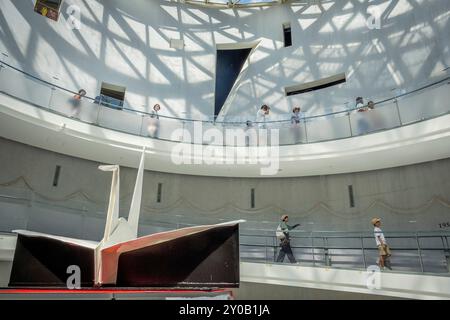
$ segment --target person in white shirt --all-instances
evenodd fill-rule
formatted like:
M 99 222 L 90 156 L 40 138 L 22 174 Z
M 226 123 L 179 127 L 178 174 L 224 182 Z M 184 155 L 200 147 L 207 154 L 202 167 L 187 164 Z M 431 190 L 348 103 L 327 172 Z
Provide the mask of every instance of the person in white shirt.
M 153 108 L 153 110 L 148 121 L 147 129 L 149 136 L 153 138 L 157 138 L 158 137 L 159 125 L 159 119 L 158 110 L 159 112 L 161 108 L 159 104 L 155 104 Z
M 362 110 L 360 111 L 365 111 L 365 107 L 364 102 L 362 97 L 357 97 L 356 100 L 356 105 L 355 107 L 358 111 Z
M 300 122 L 304 120 L 304 113 L 302 112 L 300 107 L 294 107 L 292 111 L 291 120 L 291 124 L 300 124 Z
M 391 252 L 383 233 L 380 227 L 381 227 L 381 219 L 379 218 L 373 218 L 371 222 L 374 226 L 374 234 L 379 253 L 380 258 L 379 259 L 379 265 L 381 269 L 385 269 L 385 266 L 392 270 L 390 263 L 389 257 L 391 256 Z
M 264 106 L 261 106 L 260 110 L 258 110 L 256 117 L 256 122 L 258 123 L 258 127 L 263 129 L 267 127 L 266 126 L 265 122 L 269 115 L 269 112 L 270 108 L 266 105 L 262 105 Z
M 304 113 L 302 112 L 300 107 L 294 107 L 292 111 L 291 118 L 291 131 L 293 135 L 296 144 L 300 141 L 301 137 L 301 132 L 300 123 L 305 121 L 304 120 Z

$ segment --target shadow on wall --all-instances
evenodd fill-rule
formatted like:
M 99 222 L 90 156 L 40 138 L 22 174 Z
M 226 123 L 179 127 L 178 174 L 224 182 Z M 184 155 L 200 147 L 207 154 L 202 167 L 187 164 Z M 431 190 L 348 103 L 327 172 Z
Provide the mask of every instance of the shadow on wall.
M 263 40 L 251 60 L 251 65 L 243 81 L 249 81 L 254 90 L 239 89 L 233 96 L 244 104 L 234 105 L 229 111 L 229 115 L 253 115 L 256 106 L 266 103 L 271 106 L 274 115 L 288 113 L 294 104 L 300 104 L 309 115 L 330 111 L 357 96 L 371 96 L 389 92 L 436 76 L 439 68 L 444 68 L 449 63 L 448 42 L 443 22 L 450 9 L 450 3 L 444 0 L 421 4 L 414 2 L 381 1 L 378 5 L 381 30 L 370 30 L 365 23 L 370 16 L 367 3 L 356 3 L 352 1 L 333 1 L 319 6 L 302 4 L 284 5 L 269 7 L 222 10 L 192 6 L 169 1 L 149 2 L 145 0 L 138 0 L 129 5 L 126 1 L 84 1 L 80 4 L 81 30 L 70 30 L 65 23 L 69 18 L 67 13 L 70 3 L 64 2 L 60 19 L 57 24 L 35 13 L 29 1 L 2 1 L 0 16 L 1 38 L 9 57 L 26 70 L 50 80 L 56 75 L 62 85 L 72 89 L 84 87 L 92 97 L 98 92 L 102 81 L 107 80 L 127 86 L 127 104 L 136 109 L 148 111 L 154 103 L 160 102 L 168 116 L 182 116 L 182 112 L 191 116 L 212 115 L 214 110 L 215 46 L 220 43 L 231 43 Z M 349 79 L 347 84 L 336 90 L 286 98 L 282 92 L 285 86 L 319 79 L 345 71 Z M 290 21 L 294 46 L 282 49 L 282 24 Z M 170 39 L 182 39 L 186 45 L 183 50 L 170 49 Z

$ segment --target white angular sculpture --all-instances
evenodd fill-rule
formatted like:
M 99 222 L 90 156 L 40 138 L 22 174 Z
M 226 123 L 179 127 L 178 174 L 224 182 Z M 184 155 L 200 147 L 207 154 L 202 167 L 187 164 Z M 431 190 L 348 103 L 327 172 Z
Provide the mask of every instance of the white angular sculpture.
M 142 153 L 132 199 L 128 219 L 123 218 L 119 218 L 120 178 L 120 167 L 117 165 L 109 165 L 99 166 L 100 171 L 113 171 L 109 203 L 107 212 L 107 216 L 103 239 L 99 243 L 95 250 L 95 282 L 98 286 L 102 284 L 103 275 L 102 274 L 103 270 L 101 253 L 104 248 L 110 247 L 119 243 L 136 239 L 138 230 L 142 193 L 145 152 L 145 146 Z
M 86 286 L 118 285 L 127 286 L 200 286 L 211 285 L 223 287 L 234 287 L 239 285 L 239 251 L 238 224 L 244 220 L 234 221 L 213 225 L 197 226 L 137 237 L 142 194 L 145 152 L 143 147 L 130 208 L 127 219 L 119 217 L 120 169 L 118 165 L 107 165 L 99 166 L 100 171 L 112 171 L 112 182 L 103 239 L 99 242 L 82 240 L 23 230 L 13 230 L 18 234 L 18 238 L 10 281 L 10 286 L 59 286 L 66 277 L 67 263 L 79 265 L 82 270 L 82 283 Z

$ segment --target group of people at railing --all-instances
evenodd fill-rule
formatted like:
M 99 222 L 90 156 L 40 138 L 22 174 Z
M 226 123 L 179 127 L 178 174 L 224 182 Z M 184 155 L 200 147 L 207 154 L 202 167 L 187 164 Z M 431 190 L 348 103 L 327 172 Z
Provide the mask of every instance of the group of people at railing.
M 148 135 L 153 138 L 157 138 L 160 124 L 159 112 L 161 108 L 160 104 L 155 104 L 151 113 L 148 115 L 147 128 Z M 292 110 L 290 117 L 290 124 L 295 134 L 296 140 L 300 139 L 300 133 L 299 129 L 302 122 L 305 122 L 306 117 L 300 106 L 295 106 Z M 255 121 L 258 129 L 267 129 L 267 125 L 270 120 L 270 108 L 267 104 L 263 104 L 257 112 Z M 76 118 L 80 112 L 81 102 L 82 98 L 86 96 L 86 90 L 81 89 L 73 96 L 73 109 L 70 116 Z M 374 109 L 375 104 L 372 100 L 365 104 L 362 97 L 357 97 L 355 108 L 350 109 L 349 112 L 355 110 L 358 112 L 366 112 Z M 368 123 L 365 119 L 361 118 L 358 120 L 359 131 L 364 132 L 368 132 Z M 247 130 L 254 127 L 252 120 L 246 120 L 245 125 Z M 98 99 L 96 98 L 93 103 L 99 103 Z
M 149 118 L 147 122 L 147 132 L 150 137 L 158 137 L 159 125 L 159 116 L 158 112 L 162 109 L 161 108 L 160 104 L 154 104 L 152 112 L 149 114 Z M 82 98 L 86 96 L 86 90 L 81 89 L 73 96 L 72 111 L 70 116 L 75 118 L 79 116 L 81 106 L 81 102 Z M 94 103 L 99 104 L 101 100 L 98 95 L 94 101 Z
M 278 226 L 276 232 L 276 236 L 279 241 L 280 250 L 278 255 L 275 261 L 280 263 L 284 261 L 285 256 L 287 256 L 290 262 L 298 264 L 298 263 L 293 253 L 290 243 L 291 241 L 289 232 L 297 227 L 301 226 L 300 224 L 290 225 L 288 223 L 289 219 L 288 215 L 281 215 L 281 221 Z M 381 218 L 372 218 L 371 223 L 374 227 L 374 235 L 379 254 L 378 265 L 381 270 L 387 268 L 392 270 L 391 263 L 390 264 L 391 251 L 389 245 L 388 245 L 383 232 L 381 228 Z
M 295 106 L 292 110 L 290 118 L 291 129 L 295 129 L 299 129 L 300 123 L 305 122 L 306 118 L 305 114 L 299 106 Z M 265 129 L 267 128 L 267 122 L 269 122 L 270 112 L 270 107 L 265 104 L 257 111 L 256 118 L 256 123 L 258 123 L 258 127 Z M 356 100 L 355 108 L 350 108 L 348 111 L 349 113 L 354 111 L 359 113 L 360 112 L 367 112 L 372 110 L 376 107 L 374 101 L 370 101 L 365 105 L 362 97 L 357 97 Z M 360 117 L 358 121 L 358 132 L 362 132 L 365 133 L 369 131 L 369 124 L 367 120 L 362 117 Z M 252 126 L 252 122 L 249 120 L 247 120 L 246 124 L 248 128 Z M 298 130 L 294 132 L 299 133 Z
M 257 111 L 256 118 L 256 122 L 258 123 L 258 127 L 261 128 L 266 128 L 266 122 L 268 121 L 270 113 L 270 107 L 265 104 L 261 106 L 261 108 Z M 290 117 L 290 123 L 293 125 L 297 125 L 301 123 L 301 122 L 305 120 L 305 116 L 304 112 L 302 112 L 300 107 L 297 106 L 292 109 L 291 119 Z M 248 119 L 246 123 L 248 127 L 249 126 L 251 125 L 251 121 L 249 120 Z

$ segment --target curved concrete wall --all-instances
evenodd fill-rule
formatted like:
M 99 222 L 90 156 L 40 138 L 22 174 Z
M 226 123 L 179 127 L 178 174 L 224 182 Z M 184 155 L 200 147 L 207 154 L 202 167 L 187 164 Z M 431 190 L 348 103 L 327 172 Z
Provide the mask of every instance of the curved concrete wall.
M 60 21 L 54 22 L 33 12 L 32 2 L 5 0 L 0 3 L 0 52 L 7 54 L 10 63 L 62 86 L 75 90 L 84 87 L 90 96 L 97 96 L 102 80 L 127 87 L 126 101 L 132 108 L 148 111 L 157 101 L 163 105 L 162 114 L 198 118 L 212 115 L 214 107 L 215 59 L 216 47 L 223 45 L 256 45 L 248 66 L 230 96 L 228 115 L 254 119 L 256 107 L 264 103 L 271 105 L 274 116 L 286 114 L 294 104 L 300 103 L 310 115 L 353 106 L 355 96 L 375 99 L 403 91 L 443 75 L 443 70 L 450 65 L 450 53 L 448 31 L 450 4 L 447 0 L 421 1 L 379 1 L 374 5 L 359 1 L 321 1 L 322 5 L 288 4 L 265 8 L 228 9 L 222 10 L 187 5 L 176 1 L 158 1 L 138 0 L 131 2 L 118 0 L 102 1 L 89 0 L 81 2 L 70 0 L 64 1 Z M 342 72 L 347 73 L 347 83 L 340 86 L 298 96 L 284 97 L 283 87 L 316 80 Z M 71 4 L 79 5 L 81 16 L 81 29 L 73 30 L 66 26 L 70 20 L 67 10 Z M 294 46 L 283 48 L 282 23 L 291 23 Z M 170 39 L 182 39 L 185 45 L 183 49 L 170 49 Z M 380 29 L 369 29 L 367 22 L 372 17 L 375 27 L 379 17 Z
M 302 231 L 371 231 L 370 219 L 375 216 L 383 217 L 385 232 L 398 231 L 447 231 L 450 218 L 450 158 L 421 164 L 367 172 L 294 178 L 253 179 L 247 178 L 202 177 L 145 171 L 140 234 L 146 234 L 186 224 L 205 224 L 222 222 L 226 220 L 245 219 L 249 222 L 242 224 L 243 229 L 267 229 L 269 235 L 273 235 L 281 213 L 288 213 L 292 223 L 302 223 Z M 47 151 L 8 140 L 0 139 L 0 230 L 8 231 L 18 228 L 88 239 L 100 239 L 104 228 L 106 208 L 112 176 L 97 169 L 98 163 Z M 136 169 L 121 167 L 121 212 L 128 213 L 130 201 L 136 175 Z M 52 185 L 56 164 L 62 167 L 57 188 Z M 353 185 L 355 207 L 350 207 L 348 185 Z M 158 183 L 162 183 L 161 202 L 157 202 Z M 251 208 L 251 189 L 255 189 L 255 207 Z

